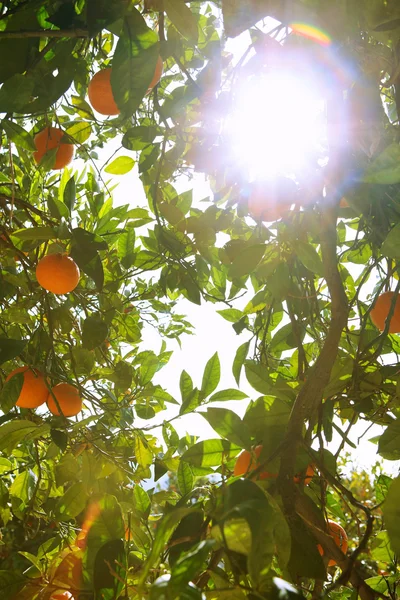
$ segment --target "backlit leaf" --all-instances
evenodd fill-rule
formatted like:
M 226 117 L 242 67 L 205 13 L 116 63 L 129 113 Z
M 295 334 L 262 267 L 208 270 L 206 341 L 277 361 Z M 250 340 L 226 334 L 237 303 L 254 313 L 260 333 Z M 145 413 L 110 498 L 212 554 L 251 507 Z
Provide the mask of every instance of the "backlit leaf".
M 127 173 L 133 169 L 135 163 L 134 159 L 128 156 L 119 156 L 112 161 L 104 170 L 107 173 L 117 175 L 122 175 Z

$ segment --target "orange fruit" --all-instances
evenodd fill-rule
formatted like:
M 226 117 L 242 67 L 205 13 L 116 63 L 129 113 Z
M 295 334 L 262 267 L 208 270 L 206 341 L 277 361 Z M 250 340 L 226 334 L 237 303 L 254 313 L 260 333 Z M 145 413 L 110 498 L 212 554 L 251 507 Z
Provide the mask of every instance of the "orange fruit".
M 110 80 L 111 78 L 112 68 L 108 67 L 96 73 L 91 80 L 88 87 L 88 92 L 89 100 L 93 108 L 99 113 L 106 116 L 112 116 L 120 114 L 120 111 L 114 99 Z
M 67 591 L 59 590 L 52 594 L 49 600 L 74 600 L 74 599 L 71 593 Z
M 34 159 L 38 164 L 45 154 L 50 150 L 57 148 L 53 169 L 58 170 L 63 168 L 71 162 L 74 154 L 74 148 L 73 144 L 61 141 L 64 135 L 64 131 L 62 129 L 54 127 L 47 127 L 34 136 L 34 143 L 37 149 L 33 154 Z
M 79 391 L 76 387 L 67 383 L 60 383 L 52 388 L 52 392 L 57 400 L 62 412 L 65 417 L 69 417 L 77 415 L 82 409 L 82 399 L 80 398 Z M 61 415 L 52 394 L 48 394 L 47 403 L 49 410 L 55 415 Z
M 159 56 L 157 61 L 155 70 L 153 78 L 150 84 L 149 83 L 148 93 L 158 84 L 161 78 L 163 71 L 163 61 L 161 57 L 162 56 Z
M 345 555 L 348 549 L 348 540 L 347 535 L 345 531 L 341 525 L 331 520 L 328 520 L 327 525 L 327 531 L 333 538 L 335 543 L 341 550 Z M 334 559 L 330 559 L 327 566 L 333 566 L 337 564 Z M 324 552 L 322 546 L 318 544 L 319 553 L 323 556 Z
M 395 293 L 392 290 L 381 294 L 378 298 L 370 313 L 371 320 L 376 327 L 382 332 L 385 328 L 385 322 L 390 310 L 391 304 Z M 389 333 L 400 333 L 400 302 L 398 296 L 395 303 L 394 312 L 390 322 Z
M 49 392 L 43 375 L 37 369 L 32 369 L 27 366 L 14 369 L 7 377 L 5 381 L 9 381 L 16 373 L 23 373 L 23 384 L 16 405 L 22 408 L 35 408 L 43 404 L 46 400 Z
M 108 67 L 96 73 L 92 78 L 88 86 L 88 92 L 89 100 L 93 108 L 99 113 L 106 116 L 112 116 L 119 115 L 120 111 L 115 101 L 111 85 L 111 78 L 112 68 Z M 163 62 L 161 57 L 159 55 L 156 65 L 155 71 L 151 82 L 149 85 L 147 92 L 148 93 L 157 85 L 161 78 L 163 70 Z
M 36 275 L 38 283 L 45 289 L 56 294 L 67 294 L 75 289 L 79 282 L 80 272 L 78 267 L 71 257 L 65 254 L 58 253 L 56 254 L 49 254 L 43 257 L 38 263 L 36 269 Z
M 281 218 L 290 210 L 291 206 L 295 203 L 297 195 L 297 185 L 289 178 L 282 177 L 272 181 L 258 181 L 252 183 L 248 200 L 248 213 L 255 221 L 266 221 L 271 222 Z
M 238 458 L 234 467 L 234 476 L 247 475 L 259 467 L 260 463 L 259 459 L 262 449 L 262 445 L 257 445 L 251 453 L 247 450 L 242 451 Z M 308 465 L 304 475 L 295 475 L 294 480 L 295 484 L 304 481 L 305 486 L 309 484 L 315 473 L 314 465 Z M 278 477 L 278 473 L 273 473 L 266 471 L 262 471 L 255 477 L 260 480 L 271 478 L 275 479 Z
M 246 475 L 250 473 L 256 469 L 260 465 L 259 458 L 263 447 L 259 445 L 254 448 L 252 452 L 247 450 L 243 450 L 240 454 L 235 464 L 234 469 L 234 476 Z M 261 471 L 257 476 L 258 479 L 276 478 L 278 474 L 273 474 L 266 471 Z
M 303 482 L 304 484 L 308 486 L 315 474 L 315 469 L 314 465 L 310 464 L 309 464 L 303 474 L 295 475 L 294 480 L 295 483 L 299 483 Z

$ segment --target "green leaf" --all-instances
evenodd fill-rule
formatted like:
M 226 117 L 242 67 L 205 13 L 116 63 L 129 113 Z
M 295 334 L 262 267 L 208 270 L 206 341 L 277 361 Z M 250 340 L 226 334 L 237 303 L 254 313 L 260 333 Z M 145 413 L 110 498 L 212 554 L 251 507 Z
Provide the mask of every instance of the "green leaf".
M 192 446 L 182 455 L 181 460 L 182 460 L 196 467 L 212 467 L 219 466 L 228 461 L 239 453 L 242 447 L 229 443 L 228 441 L 221 439 L 211 439 L 199 442 Z
M 125 531 L 125 525 L 123 521 L 121 507 L 114 495 L 108 494 L 93 496 L 91 504 L 88 508 L 88 512 L 92 508 L 95 515 L 92 526 L 90 527 L 87 538 L 87 553 L 84 561 L 84 565 L 89 572 L 94 568 L 96 556 L 101 547 L 110 540 L 120 540 L 124 537 Z
M 266 247 L 265 244 L 255 244 L 257 245 L 250 246 L 246 248 L 239 254 L 234 259 L 230 268 L 231 278 L 239 278 L 252 273 L 260 262 L 264 255 Z
M 204 569 L 204 565 L 208 558 L 212 549 L 215 544 L 215 540 L 202 540 L 188 551 L 183 553 L 174 564 L 172 568 L 169 586 L 174 590 L 180 591 L 184 585 L 195 579 Z
M 320 257 L 314 247 L 310 244 L 305 242 L 297 241 L 295 245 L 295 250 L 297 255 L 299 259 L 307 269 L 314 273 L 318 275 L 323 276 L 324 272 L 322 261 Z
M 71 250 L 70 255 L 84 273 L 93 279 L 94 282 L 98 291 L 102 290 L 104 282 L 104 272 L 101 258 L 96 250 L 87 252 L 85 254 L 85 247 L 78 245 L 74 245 Z
M 135 439 L 134 446 L 135 456 L 138 463 L 142 468 L 147 468 L 152 464 L 153 460 L 153 454 L 147 445 L 139 435 Z
M 262 365 L 247 360 L 245 367 L 246 376 L 249 383 L 255 390 L 262 394 L 277 397 L 286 397 L 291 401 L 294 399 L 295 393 L 291 387 L 282 379 L 275 379 L 270 376 L 266 368 Z
M 152 123 L 151 125 L 141 125 L 130 128 L 124 135 L 121 142 L 123 147 L 129 150 L 138 151 L 143 149 L 147 146 L 152 143 L 155 137 L 163 134 L 162 129 Z
M 86 121 L 80 121 L 72 124 L 66 129 L 66 133 L 71 137 L 74 142 L 80 144 L 84 144 L 89 138 L 92 132 L 91 124 Z
M 9 570 L 0 570 L 0 592 L 2 600 L 12 600 L 17 597 L 18 594 L 25 584 L 27 579 L 18 572 L 14 572 L 8 569 Z
M 68 482 L 74 481 L 80 478 L 80 467 L 77 459 L 70 453 L 66 453 L 56 465 L 55 469 L 56 481 L 57 486 L 61 486 Z
M 230 410 L 222 408 L 208 408 L 206 413 L 201 412 L 200 414 L 204 417 L 215 431 L 223 438 L 243 448 L 250 449 L 252 444 L 249 432 L 245 424 L 236 413 Z
M 234 519 L 230 519 L 225 521 L 222 526 L 217 525 L 212 528 L 211 533 L 214 539 L 218 541 L 222 544 L 225 544 L 229 550 L 247 556 L 251 553 L 252 533 L 250 527 L 245 518 L 236 518 Z M 222 527 L 223 529 L 223 535 L 222 532 Z
M 385 256 L 396 259 L 400 259 L 400 246 L 399 242 L 400 236 L 400 224 L 397 224 L 389 233 L 385 239 L 381 247 L 381 253 Z
M 35 83 L 35 81 L 33 77 L 20 74 L 15 74 L 4 83 L 0 90 L 0 113 L 17 113 L 22 111 L 24 106 L 29 103 L 32 96 Z
M 1 364 L 18 356 L 22 353 L 26 345 L 27 341 L 8 338 L 0 338 L 0 364 Z
M 104 170 L 107 173 L 117 175 L 122 175 L 127 173 L 132 170 L 135 164 L 134 159 L 128 156 L 119 156 L 112 161 Z
M 180 33 L 187 39 L 197 44 L 198 36 L 198 27 L 196 18 L 190 9 L 185 3 L 184 0 L 164 0 L 164 5 L 163 5 L 169 19 Z
M 397 143 L 393 143 L 388 146 L 364 171 L 360 179 L 362 181 L 368 183 L 387 185 L 400 183 L 400 145 Z
M 257 0 L 251 3 L 240 0 L 222 0 L 222 10 L 225 34 L 229 37 L 235 37 L 256 23 L 261 19 L 269 14 L 269 3 L 266 3 L 262 0 Z
M 122 264 L 125 269 L 129 269 L 134 265 L 135 259 L 135 228 L 128 228 L 124 233 L 119 234 L 117 248 L 118 253 L 118 257 Z
M 16 145 L 29 151 L 35 151 L 36 147 L 34 143 L 33 138 L 29 133 L 18 124 L 12 121 L 7 120 L 3 118 L 1 125 L 7 135 Z
M 22 373 L 17 373 L 8 381 L 4 385 L 1 390 L 0 395 L 0 404 L 2 411 L 6 414 L 14 407 L 19 397 L 24 381 L 24 377 Z
M 145 21 L 136 8 L 132 7 L 129 16 L 125 17 L 123 31 L 115 48 L 111 78 L 111 82 L 114 98 L 121 111 L 130 115 L 134 113 L 140 105 L 149 87 L 154 75 L 159 54 L 159 43 L 157 33 L 148 27 Z
M 36 476 L 31 469 L 27 469 L 27 470 L 21 473 L 16 477 L 11 486 L 9 491 L 11 495 L 18 498 L 26 505 L 32 499 L 36 484 L 37 480 Z
M 388 460 L 400 460 L 400 419 L 397 419 L 389 424 L 379 439 L 378 449 L 378 453 L 384 458 Z
M 55 509 L 55 511 L 59 519 L 66 520 L 78 516 L 85 508 L 88 498 L 85 484 L 81 482 L 77 482 L 72 485 L 57 502 Z
M 38 431 L 38 426 L 33 422 L 26 420 L 15 420 L 0 426 L 0 451 L 6 451 L 11 452 L 19 442 L 25 439 L 28 435 Z
M 182 399 L 182 402 L 185 402 L 193 392 L 193 383 L 192 379 L 188 373 L 184 370 L 183 370 L 180 377 L 180 384 L 179 382 Z
M 100 547 L 96 555 L 94 563 L 93 584 L 97 598 L 104 600 L 112 600 L 120 597 L 125 585 L 124 580 L 127 569 L 127 560 L 124 543 L 121 539 L 117 540 L 110 540 Z
M 232 371 L 236 382 L 239 387 L 240 381 L 240 377 L 242 368 L 245 360 L 246 360 L 250 345 L 250 341 L 243 344 L 237 349 L 232 367 Z
M 291 552 L 288 569 L 294 581 L 299 577 L 306 577 L 324 580 L 326 576 L 326 572 L 322 558 L 317 548 L 317 543 L 315 539 L 310 533 L 308 528 L 302 519 L 297 517 L 290 522 L 291 534 Z
M 208 402 L 227 401 L 241 400 L 249 397 L 244 393 L 239 390 L 229 388 L 229 389 L 222 390 L 212 395 L 208 400 Z
M 217 351 L 209 360 L 206 365 L 203 376 L 202 381 L 201 392 L 204 398 L 208 396 L 215 390 L 219 383 L 220 379 L 220 363 Z
M 179 442 L 179 437 L 176 431 L 173 426 L 169 423 L 168 422 L 164 422 L 162 428 L 162 432 L 163 438 L 166 444 L 169 448 L 175 448 L 178 446 Z
M 99 317 L 95 316 L 90 316 L 83 321 L 82 332 L 82 344 L 85 349 L 92 350 L 101 345 L 103 341 L 107 338 L 108 334 L 108 327 L 106 323 Z
M 243 316 L 243 312 L 237 309 L 231 308 L 230 309 L 226 309 L 218 310 L 217 313 L 221 315 L 224 319 L 230 322 L 234 323 L 240 320 Z
M 95 358 L 94 353 L 87 349 L 76 347 L 71 350 L 73 358 L 74 363 L 74 367 L 77 375 L 89 375 L 92 371 L 94 367 L 95 363 Z
M 385 523 L 387 528 L 392 549 L 398 555 L 400 551 L 400 505 L 399 501 L 400 495 L 400 478 L 398 477 L 392 482 L 382 508 Z
M 22 229 L 15 231 L 12 235 L 20 239 L 25 241 L 38 240 L 46 240 L 57 239 L 57 234 L 53 228 L 46 226 L 39 227 L 32 227 L 28 229 Z
M 133 502 L 135 509 L 139 512 L 143 514 L 148 514 L 151 505 L 151 501 L 149 496 L 145 490 L 139 485 L 135 485 L 133 489 Z
M 70 216 L 69 210 L 65 204 L 59 200 L 50 196 L 48 196 L 46 201 L 48 206 L 49 211 L 52 217 L 56 219 L 68 219 Z
M 189 464 L 181 460 L 179 463 L 177 474 L 177 480 L 178 486 L 180 493 L 184 496 L 191 492 L 193 488 L 194 483 L 194 479 L 192 470 Z
M 163 549 L 176 526 L 185 516 L 197 511 L 199 509 L 193 508 L 175 508 L 174 510 L 164 516 L 159 523 L 156 532 L 152 547 L 150 552 L 140 574 L 139 581 L 139 585 L 142 585 L 145 581 L 152 567 L 158 563 Z
M 74 177 L 71 177 L 66 184 L 64 190 L 63 196 L 63 200 L 65 204 L 70 212 L 71 214 L 74 207 L 76 196 L 76 188 L 75 181 Z

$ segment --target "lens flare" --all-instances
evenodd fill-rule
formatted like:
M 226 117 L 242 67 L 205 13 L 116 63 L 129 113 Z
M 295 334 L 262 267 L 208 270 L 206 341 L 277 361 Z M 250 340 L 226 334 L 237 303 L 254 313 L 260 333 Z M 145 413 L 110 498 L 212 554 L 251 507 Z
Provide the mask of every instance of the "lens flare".
M 321 29 L 309 24 L 305 23 L 291 23 L 289 26 L 292 31 L 299 35 L 306 37 L 322 45 L 326 46 L 330 45 L 332 41 L 330 36 L 325 32 Z
M 273 177 L 279 174 L 295 176 L 309 165 L 315 155 L 321 152 L 321 146 L 325 131 L 325 121 L 323 117 L 324 102 L 310 83 L 308 85 L 295 77 L 273 73 L 258 76 L 244 82 L 236 91 L 233 110 L 226 118 L 226 129 L 231 151 L 236 162 L 251 180 L 255 179 Z

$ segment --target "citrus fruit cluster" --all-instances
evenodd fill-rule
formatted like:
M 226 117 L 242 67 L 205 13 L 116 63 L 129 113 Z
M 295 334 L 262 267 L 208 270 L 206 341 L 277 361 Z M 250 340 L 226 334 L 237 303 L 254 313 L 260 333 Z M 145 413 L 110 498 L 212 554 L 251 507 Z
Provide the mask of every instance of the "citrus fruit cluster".
M 22 373 L 23 377 L 23 383 L 15 406 L 22 408 L 27 408 L 31 409 L 36 408 L 47 402 L 47 406 L 51 413 L 58 416 L 62 413 L 66 417 L 71 417 L 77 415 L 82 409 L 82 400 L 78 389 L 74 386 L 70 384 L 62 382 L 50 388 L 44 375 L 39 370 L 26 366 L 15 368 L 7 377 L 6 382 L 10 380 L 17 374 Z
M 62 169 L 72 161 L 74 154 L 74 146 L 69 137 L 60 127 L 48 126 L 35 135 L 34 139 L 34 143 L 36 150 L 33 155 L 35 161 L 38 165 L 50 151 L 54 151 L 53 162 L 50 167 L 54 170 L 58 170 Z M 115 116 L 120 114 L 120 110 L 115 101 L 111 85 L 111 78 L 112 68 L 108 67 L 96 73 L 89 83 L 88 90 L 88 94 L 89 100 L 93 108 L 99 113 L 106 116 Z M 157 62 L 153 78 L 148 89 L 148 93 L 157 85 L 161 78 L 163 71 L 163 61 L 159 55 Z

